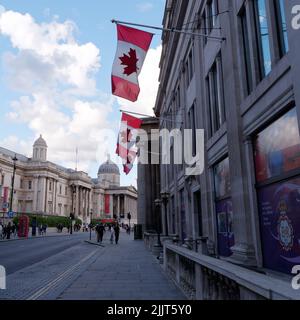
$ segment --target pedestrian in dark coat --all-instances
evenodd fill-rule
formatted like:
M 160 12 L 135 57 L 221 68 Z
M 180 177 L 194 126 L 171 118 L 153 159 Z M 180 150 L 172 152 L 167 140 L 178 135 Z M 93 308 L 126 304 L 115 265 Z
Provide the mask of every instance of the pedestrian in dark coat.
M 10 221 L 6 227 L 6 238 L 9 239 L 10 239 L 10 237 L 12 229 Z
M 98 244 L 99 242 L 102 243 L 103 239 L 104 231 L 104 227 L 102 223 L 100 225 L 99 223 L 96 227 L 97 240 Z
M 120 232 L 120 228 L 118 224 L 116 224 L 114 228 L 115 238 L 115 243 L 118 244 Z

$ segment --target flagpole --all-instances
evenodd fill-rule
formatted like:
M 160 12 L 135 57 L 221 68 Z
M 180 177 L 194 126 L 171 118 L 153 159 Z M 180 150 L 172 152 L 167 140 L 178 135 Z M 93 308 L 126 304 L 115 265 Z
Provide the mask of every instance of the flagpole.
M 133 112 L 123 110 L 119 110 L 120 112 L 130 114 L 146 117 L 156 119 L 158 119 L 171 122 L 174 123 L 182 124 L 184 122 L 175 121 L 168 119 L 160 117 L 156 117 L 144 114 Z
M 148 25 L 139 24 L 135 23 L 121 21 L 113 19 L 112 18 L 111 22 L 117 24 L 121 24 L 134 26 L 146 28 L 163 31 L 184 34 L 192 36 L 196 36 L 205 37 L 212 40 L 224 41 L 227 39 L 224 37 L 220 37 L 207 35 L 205 34 L 190 32 L 173 28 L 165 28 Z

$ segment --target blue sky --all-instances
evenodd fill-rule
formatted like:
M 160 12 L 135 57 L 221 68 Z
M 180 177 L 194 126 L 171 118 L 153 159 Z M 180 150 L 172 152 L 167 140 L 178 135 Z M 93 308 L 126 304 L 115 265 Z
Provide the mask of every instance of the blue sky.
M 79 147 L 79 168 L 94 177 L 100 162 L 104 161 L 106 152 L 113 153 L 114 147 L 112 140 L 105 142 L 103 132 L 112 128 L 117 134 L 120 117 L 119 109 L 123 108 L 143 113 L 150 114 L 154 104 L 157 87 L 158 65 L 161 50 L 160 46 L 161 38 L 159 32 L 154 38 L 140 78 L 141 90 L 140 100 L 134 104 L 112 97 L 110 93 L 110 75 L 116 47 L 116 26 L 110 22 L 111 18 L 145 24 L 161 25 L 165 2 L 164 0 L 145 1 L 141 0 L 113 0 L 109 1 L 89 0 L 84 1 L 62 0 L 0 0 L 0 5 L 6 9 L 0 17 L 0 104 L 2 112 L 2 129 L 0 133 L 0 145 L 24 154 L 31 157 L 31 147 L 34 140 L 41 132 L 49 144 L 49 160 L 74 168 L 75 148 Z M 136 169 L 128 177 L 122 176 L 122 184 L 135 183 Z M 68 69 L 63 65 L 68 64 Z

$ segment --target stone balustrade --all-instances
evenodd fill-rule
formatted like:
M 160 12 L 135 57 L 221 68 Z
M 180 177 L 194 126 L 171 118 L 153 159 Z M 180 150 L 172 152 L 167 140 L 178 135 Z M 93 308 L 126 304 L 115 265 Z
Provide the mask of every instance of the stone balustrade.
M 290 280 L 282 280 L 269 275 L 264 274 L 235 265 L 226 261 L 201 254 L 170 242 L 166 241 L 164 244 L 164 269 L 182 290 L 189 299 L 194 300 L 262 300 L 266 299 L 271 300 L 300 300 L 300 291 L 293 290 Z

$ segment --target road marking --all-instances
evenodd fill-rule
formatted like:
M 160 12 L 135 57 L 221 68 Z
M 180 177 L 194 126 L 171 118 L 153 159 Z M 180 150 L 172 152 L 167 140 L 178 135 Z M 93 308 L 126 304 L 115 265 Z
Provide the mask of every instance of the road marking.
M 92 257 L 96 252 L 99 252 L 98 248 L 97 250 L 95 250 L 91 253 L 85 257 L 76 264 L 64 272 L 56 278 L 49 283 L 44 287 L 39 290 L 28 298 L 25 300 L 36 300 L 48 292 L 53 288 L 54 288 L 57 283 L 63 280 L 69 276 L 72 272 L 82 264 Z

